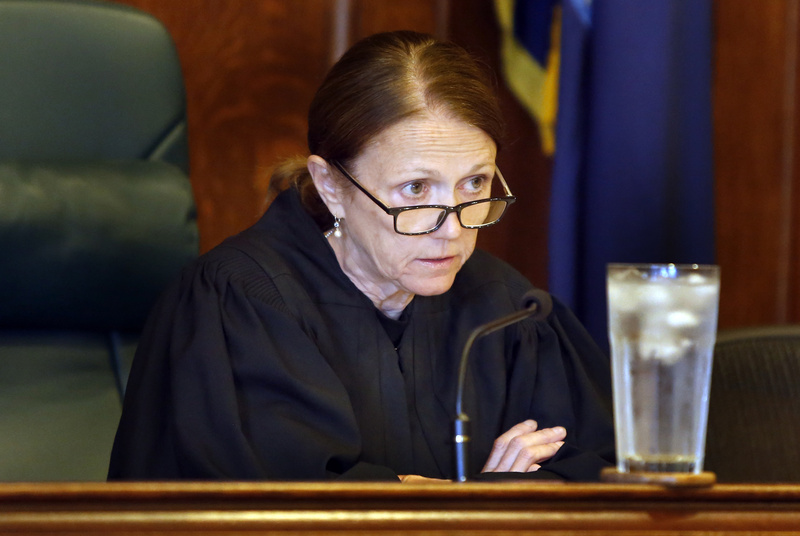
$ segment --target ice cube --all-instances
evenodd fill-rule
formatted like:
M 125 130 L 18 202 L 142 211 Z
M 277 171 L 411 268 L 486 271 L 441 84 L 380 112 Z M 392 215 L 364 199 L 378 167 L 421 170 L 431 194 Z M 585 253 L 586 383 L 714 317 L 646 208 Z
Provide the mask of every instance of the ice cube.
M 658 307 L 662 306 L 670 301 L 670 291 L 666 286 L 658 285 L 646 285 L 641 290 L 641 299 L 643 304 L 649 307 Z
M 683 338 L 669 337 L 661 335 L 650 336 L 645 334 L 640 338 L 639 345 L 639 353 L 642 358 L 646 360 L 657 360 L 666 365 L 672 365 L 681 359 L 692 344 L 690 340 Z
M 617 281 L 633 281 L 642 279 L 642 274 L 638 269 L 634 267 L 630 267 L 620 266 L 610 272 L 610 279 Z
M 689 311 L 682 310 L 668 312 L 666 321 L 669 326 L 673 328 L 689 328 L 699 326 L 700 320 L 697 315 Z
M 716 296 L 718 292 L 718 285 L 711 283 L 709 284 L 698 285 L 694 289 L 694 293 L 699 296 L 703 297 L 704 299 L 710 296 Z
M 612 309 L 622 313 L 629 313 L 635 311 L 638 306 L 639 300 L 639 290 L 637 285 L 613 284 L 608 285 L 608 299 Z
M 688 284 L 693 285 L 700 285 L 705 284 L 707 280 L 705 276 L 696 273 L 688 274 L 687 280 Z

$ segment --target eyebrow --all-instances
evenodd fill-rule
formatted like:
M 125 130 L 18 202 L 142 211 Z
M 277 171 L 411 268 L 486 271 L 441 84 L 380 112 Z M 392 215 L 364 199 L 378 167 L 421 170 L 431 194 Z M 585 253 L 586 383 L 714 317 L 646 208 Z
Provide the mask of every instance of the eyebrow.
M 467 176 L 476 173 L 483 168 L 492 166 L 490 167 L 493 172 L 496 168 L 496 164 L 491 164 L 487 162 L 485 163 L 477 164 L 472 167 L 465 175 Z M 409 169 L 408 172 L 415 173 L 421 173 L 427 175 L 436 175 L 440 174 L 437 170 L 426 168 L 417 168 Z

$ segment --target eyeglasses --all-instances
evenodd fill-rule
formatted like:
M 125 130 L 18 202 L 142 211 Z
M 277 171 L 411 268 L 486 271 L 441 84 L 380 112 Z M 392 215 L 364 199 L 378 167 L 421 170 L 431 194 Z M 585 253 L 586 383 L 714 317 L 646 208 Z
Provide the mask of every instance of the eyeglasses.
M 437 205 L 418 205 L 390 208 L 364 188 L 357 180 L 350 175 L 338 161 L 332 160 L 331 164 L 361 191 L 387 214 L 394 217 L 394 231 L 403 235 L 420 235 L 434 232 L 441 227 L 450 213 L 455 212 L 461 226 L 468 229 L 478 229 L 490 226 L 498 222 L 504 214 L 507 207 L 515 201 L 516 197 L 512 195 L 499 169 L 496 168 L 496 174 L 504 188 L 505 196 L 483 199 L 462 203 L 455 206 Z

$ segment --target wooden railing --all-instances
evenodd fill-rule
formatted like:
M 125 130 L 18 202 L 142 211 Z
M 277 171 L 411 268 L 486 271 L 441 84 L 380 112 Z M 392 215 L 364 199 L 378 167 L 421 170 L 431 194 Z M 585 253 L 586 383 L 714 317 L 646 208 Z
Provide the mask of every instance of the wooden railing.
M 485 483 L 415 485 L 351 483 L 21 483 L 0 485 L 0 534 L 211 534 L 220 535 L 250 533 L 261 534 L 439 534 L 610 534 L 721 534 L 738 533 L 761 534 L 800 531 L 800 485 L 718 485 L 708 488 L 676 489 L 640 484 Z

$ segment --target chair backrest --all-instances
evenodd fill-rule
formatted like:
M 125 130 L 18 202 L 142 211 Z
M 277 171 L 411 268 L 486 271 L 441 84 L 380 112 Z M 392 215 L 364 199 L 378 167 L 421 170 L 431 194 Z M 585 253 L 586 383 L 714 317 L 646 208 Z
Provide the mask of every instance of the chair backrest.
M 139 10 L 116 3 L 90 0 L 0 0 L 0 160 L 19 159 L 31 160 L 122 159 L 164 160 L 188 171 L 185 101 L 183 80 L 176 49 L 169 34 L 158 20 Z
M 111 446 L 121 410 L 120 395 L 137 336 L 155 299 L 180 268 L 199 253 L 196 213 L 188 171 L 185 100 L 181 70 L 174 44 L 162 23 L 142 11 L 111 2 L 92 0 L 0 0 L 0 252 L 0 420 L 0 480 L 104 480 Z
M 709 410 L 705 468 L 716 473 L 719 482 L 800 482 L 800 370 L 800 325 L 789 325 L 739 329 L 720 332 L 715 349 Z

